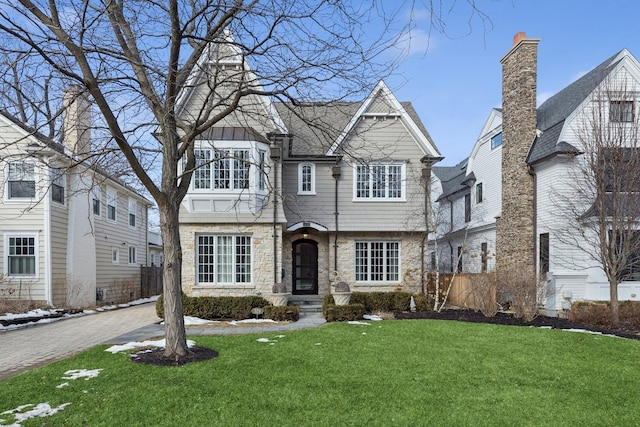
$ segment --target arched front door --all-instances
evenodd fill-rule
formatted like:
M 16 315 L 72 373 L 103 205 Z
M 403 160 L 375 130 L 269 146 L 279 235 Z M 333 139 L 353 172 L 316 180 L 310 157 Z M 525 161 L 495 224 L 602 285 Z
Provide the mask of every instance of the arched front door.
M 292 278 L 293 282 L 292 291 L 293 294 L 304 295 L 318 294 L 318 243 L 312 240 L 306 239 L 302 239 L 293 242 L 293 264 L 292 268 L 293 274 Z

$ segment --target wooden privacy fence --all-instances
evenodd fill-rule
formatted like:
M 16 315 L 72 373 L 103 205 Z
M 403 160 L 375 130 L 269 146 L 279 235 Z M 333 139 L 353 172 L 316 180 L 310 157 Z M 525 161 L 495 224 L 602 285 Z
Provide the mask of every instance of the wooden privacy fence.
M 141 266 L 141 297 L 146 298 L 156 295 L 162 294 L 163 290 L 163 280 L 162 267 L 154 266 Z
M 441 274 L 441 282 L 440 287 L 445 286 L 445 290 L 451 280 L 453 280 L 447 301 L 447 305 L 476 310 L 483 310 L 490 305 L 495 305 L 497 288 L 494 274 L 461 274 L 459 273 L 454 276 L 453 274 Z

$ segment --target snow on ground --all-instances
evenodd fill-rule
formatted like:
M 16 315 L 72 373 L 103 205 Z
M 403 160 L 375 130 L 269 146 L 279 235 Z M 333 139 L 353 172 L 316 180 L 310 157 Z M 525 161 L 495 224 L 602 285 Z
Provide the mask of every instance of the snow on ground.
M 357 321 L 348 321 L 347 323 L 351 325 L 363 325 L 370 326 L 371 324 L 367 322 Z
M 113 354 L 123 351 L 137 349 L 137 348 L 154 347 L 158 347 L 163 348 L 166 346 L 165 339 L 152 341 L 150 340 L 139 342 L 131 342 L 120 345 L 115 345 L 108 348 L 104 351 L 110 352 Z M 195 341 L 191 340 L 187 340 L 187 344 L 190 349 L 195 345 Z
M 36 404 L 27 404 L 21 405 L 13 409 L 5 411 L 0 413 L 0 422 L 0 426 L 7 426 L 12 427 L 21 426 L 22 422 L 32 418 L 42 418 L 54 415 L 58 412 L 64 410 L 65 407 L 71 404 L 71 402 L 64 403 L 54 408 L 52 408 L 48 402 Z M 98 376 L 103 369 L 95 369 L 93 370 L 81 369 L 66 371 L 61 379 L 71 380 L 82 379 L 89 380 Z M 1 417 L 5 415 L 13 416 L 14 420 L 11 424 L 5 424 L 6 420 Z M 60 389 L 70 384 L 66 382 L 55 387 Z
M 371 315 L 365 314 L 364 316 L 363 314 L 363 319 L 367 320 L 376 321 L 380 321 L 384 320 L 378 315 Z
M 140 299 L 123 304 L 104 306 L 91 310 L 86 310 L 76 313 L 64 313 L 64 310 L 55 308 L 47 309 L 37 309 L 22 313 L 6 313 L 0 317 L 0 320 L 7 320 L 9 321 L 17 319 L 31 318 L 38 319 L 27 323 L 17 324 L 10 324 L 5 326 L 0 323 L 0 331 L 19 329 L 29 326 L 54 322 L 59 320 L 82 316 L 106 311 L 138 305 L 150 302 L 154 302 L 158 299 L 158 295 L 153 297 Z

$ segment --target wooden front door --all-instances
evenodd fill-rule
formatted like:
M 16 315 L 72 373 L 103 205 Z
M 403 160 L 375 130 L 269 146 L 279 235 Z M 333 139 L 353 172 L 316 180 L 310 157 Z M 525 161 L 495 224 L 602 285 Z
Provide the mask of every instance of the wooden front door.
M 301 295 L 318 295 L 318 243 L 312 240 L 306 239 L 302 239 L 293 242 L 293 278 L 292 294 Z

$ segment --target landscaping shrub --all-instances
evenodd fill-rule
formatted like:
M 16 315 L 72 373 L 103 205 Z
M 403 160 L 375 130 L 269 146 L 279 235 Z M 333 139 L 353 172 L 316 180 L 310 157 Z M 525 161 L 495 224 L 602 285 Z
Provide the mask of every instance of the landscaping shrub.
M 431 310 L 432 306 L 429 301 L 428 296 L 424 294 L 414 294 L 413 296 L 417 311 L 424 311 Z
M 183 294 L 182 298 L 183 308 L 183 312 L 185 316 L 192 316 L 208 320 L 225 319 L 240 320 L 250 318 L 253 316 L 251 312 L 252 308 L 259 307 L 265 308 L 271 304 L 265 299 L 258 296 L 232 297 L 227 296 L 219 297 L 188 297 Z M 161 294 L 156 303 L 156 312 L 159 317 L 164 318 L 163 305 L 163 297 Z
M 407 292 L 352 292 L 350 303 L 355 304 L 362 304 L 365 308 L 366 313 L 379 312 L 408 311 L 410 307 L 410 301 L 412 294 Z
M 569 319 L 577 323 L 600 328 L 607 329 L 612 327 L 609 302 L 594 302 L 580 301 L 572 304 L 569 313 Z M 631 329 L 638 329 L 640 326 L 640 302 L 630 301 L 621 301 L 619 307 L 619 311 L 621 324 Z
M 363 304 L 356 303 L 342 306 L 338 306 L 333 304 L 327 304 L 323 305 L 323 314 L 327 322 L 344 321 L 350 321 L 362 319 L 365 312 L 365 308 Z
M 288 306 L 268 306 L 264 307 L 264 317 L 276 321 L 297 321 L 299 318 L 299 307 L 294 305 Z

